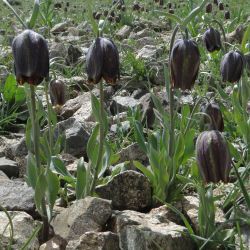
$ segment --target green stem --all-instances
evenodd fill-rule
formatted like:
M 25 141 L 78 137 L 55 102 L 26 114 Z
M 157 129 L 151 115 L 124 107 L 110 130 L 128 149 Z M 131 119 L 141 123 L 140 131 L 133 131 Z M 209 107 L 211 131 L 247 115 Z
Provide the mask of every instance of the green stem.
M 212 22 L 214 22 L 218 25 L 221 30 L 223 36 L 224 42 L 224 46 L 222 48 L 223 53 L 226 53 L 227 51 L 227 40 L 224 27 L 223 26 L 220 22 L 215 19 L 213 19 Z
M 104 132 L 104 125 L 103 118 L 105 114 L 104 113 L 104 97 L 103 84 L 102 79 L 99 84 L 100 96 L 100 119 L 99 124 L 100 122 L 99 133 L 99 147 L 98 154 L 97 163 L 93 171 L 93 180 L 91 184 L 90 190 L 90 194 L 93 194 L 98 176 L 98 170 L 99 170 L 102 163 L 103 155 L 104 137 L 105 137 Z
M 46 204 L 44 197 L 42 200 L 42 208 L 44 215 L 42 217 L 43 224 L 42 229 L 42 238 L 43 242 L 44 242 L 48 241 L 49 235 L 49 223 L 47 215 Z
M 38 120 L 36 118 L 36 106 L 35 91 L 35 87 L 34 85 L 30 85 L 31 99 L 31 117 L 33 137 L 34 150 L 35 154 L 36 164 L 38 172 L 38 177 L 41 173 L 41 165 L 39 151 L 39 144 L 40 132 Z M 48 240 L 49 226 L 48 217 L 47 219 L 46 213 L 47 215 L 45 199 L 44 197 L 42 200 L 42 207 L 43 213 L 44 215 L 42 216 L 43 224 L 42 232 L 43 240 L 44 242 Z
M 35 89 L 34 85 L 30 85 L 31 99 L 31 117 L 33 137 L 34 150 L 36 162 L 37 170 L 38 168 L 38 172 L 40 175 L 41 166 L 40 162 L 39 147 L 39 136 L 40 138 L 39 126 L 36 117 L 36 106 L 35 93 Z
M 191 125 L 192 119 L 195 113 L 197 108 L 201 101 L 202 101 L 203 97 L 201 97 L 201 99 L 200 97 L 193 108 L 193 109 L 191 113 L 186 127 L 184 132 L 184 136 L 185 136 Z
M 169 85 L 169 96 L 170 114 L 170 130 L 169 147 L 169 154 L 170 158 L 172 158 L 174 154 L 174 88 L 172 82 Z M 171 78 L 171 73 L 170 60 L 173 47 L 175 39 L 175 37 L 179 28 L 179 25 L 177 25 L 174 30 L 172 34 L 170 45 L 169 58 L 169 68 L 170 76 Z
M 48 113 L 48 121 L 49 137 L 50 148 L 50 152 L 52 155 L 53 147 L 53 142 L 52 129 L 51 122 L 52 120 L 51 107 L 48 96 L 48 82 L 46 82 L 45 87 L 46 104 L 47 105 Z

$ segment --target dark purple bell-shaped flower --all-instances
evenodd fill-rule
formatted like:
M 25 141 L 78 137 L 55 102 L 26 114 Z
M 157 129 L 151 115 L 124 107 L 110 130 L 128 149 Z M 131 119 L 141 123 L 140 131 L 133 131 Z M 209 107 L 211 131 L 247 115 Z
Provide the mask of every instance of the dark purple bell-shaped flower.
M 51 101 L 53 106 L 59 105 L 60 106 L 64 105 L 66 101 L 66 85 L 62 80 L 58 80 L 56 79 L 51 81 L 49 86 L 49 90 Z
M 196 149 L 197 161 L 200 173 L 205 182 L 207 183 L 211 182 L 216 183 L 220 181 L 227 183 L 229 179 L 229 174 L 231 166 L 231 159 L 227 143 L 222 134 L 217 130 L 212 130 L 210 131 L 206 131 L 201 133 L 197 139 L 196 145 Z
M 200 123 L 200 128 L 203 130 L 219 130 L 221 133 L 224 129 L 224 123 L 222 113 L 217 103 L 212 102 L 202 106 L 201 111 L 203 113 L 207 115 L 202 116 Z
M 244 68 L 244 59 L 243 55 L 239 52 L 235 51 L 231 51 L 224 55 L 220 65 L 220 70 L 222 78 L 222 79 L 225 83 L 227 81 L 232 83 L 237 82 L 239 81 L 242 75 Z
M 106 82 L 112 84 L 110 85 L 115 85 L 117 78 L 118 80 L 120 76 L 119 65 L 119 54 L 116 46 L 111 40 L 106 38 L 98 37 L 92 44 L 89 49 L 86 58 L 86 69 L 88 77 L 88 81 L 96 84 L 103 78 Z
M 199 50 L 197 45 L 194 41 L 185 39 L 178 39 L 175 43 L 172 50 L 170 58 L 171 75 L 171 79 L 172 87 L 177 88 L 179 88 L 183 90 L 187 89 L 191 89 L 197 77 L 200 63 L 200 55 Z
M 220 50 L 221 48 L 221 39 L 219 31 L 215 29 L 211 28 L 210 28 L 204 33 L 203 38 L 203 40 L 206 47 L 209 52 L 214 52 L 212 51 Z
M 41 83 L 45 77 L 47 77 L 49 73 L 49 52 L 48 48 L 47 43 L 43 36 L 31 30 L 26 30 L 14 38 L 12 45 L 12 49 L 14 57 L 14 67 L 17 81 L 19 84 L 23 84 L 26 82 L 32 85 L 37 85 Z

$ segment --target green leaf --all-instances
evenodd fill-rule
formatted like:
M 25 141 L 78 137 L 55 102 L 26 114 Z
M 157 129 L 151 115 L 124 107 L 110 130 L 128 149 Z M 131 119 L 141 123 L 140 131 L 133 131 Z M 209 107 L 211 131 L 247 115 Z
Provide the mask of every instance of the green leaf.
M 34 156 L 30 153 L 28 154 L 27 165 L 27 177 L 28 185 L 30 185 L 35 191 L 37 179 L 38 177 L 36 163 Z
M 153 184 L 157 184 L 157 181 L 151 171 L 146 167 L 138 161 L 133 161 L 133 165 L 138 169 L 148 178 L 152 185 Z
M 147 153 L 147 150 L 145 138 L 143 134 L 143 129 L 142 125 L 139 121 L 135 121 L 134 123 L 135 133 L 136 140 L 143 151 L 143 152 Z
M 32 125 L 30 117 L 27 121 L 25 134 L 26 144 L 29 151 L 33 152 L 32 137 L 33 137 L 32 134 Z
M 249 42 L 250 42 L 250 26 L 249 24 L 244 34 L 241 45 L 241 50 L 243 54 L 247 52 L 246 44 Z
M 101 118 L 100 117 L 100 103 L 98 99 L 95 95 L 91 93 L 91 100 L 92 112 L 94 116 L 96 121 L 99 122 L 100 122 Z
M 80 199 L 84 198 L 85 194 L 86 183 L 87 179 L 87 172 L 84 164 L 84 160 L 83 157 L 81 157 L 78 162 L 77 167 L 77 172 L 76 189 L 76 199 Z
M 28 28 L 31 29 L 34 27 L 39 13 L 40 2 L 39 0 L 35 0 L 34 2 L 33 11 L 29 22 L 28 23 Z
M 43 203 L 45 199 L 45 195 L 46 191 L 48 188 L 48 183 L 46 178 L 44 174 L 45 173 L 41 173 L 39 177 L 38 178 L 36 185 L 35 192 L 34 200 L 35 200 L 36 207 L 40 215 L 45 216 L 46 216 L 45 211 L 43 209 Z
M 14 74 L 13 76 L 12 74 L 8 76 L 4 85 L 3 98 L 8 102 L 14 101 L 15 100 L 15 96 L 17 88 L 17 85 L 16 80 L 14 76 Z
M 179 166 L 179 160 L 182 156 L 184 152 L 185 148 L 184 143 L 184 139 L 182 134 L 179 134 L 176 139 L 176 147 L 174 156 L 174 160 L 178 163 Z
M 91 135 L 88 141 L 87 146 L 87 154 L 92 163 L 96 166 L 97 162 L 98 154 L 99 143 L 98 143 L 97 139 L 99 132 L 99 123 L 98 123 L 93 130 Z
M 62 160 L 55 156 L 52 156 L 51 159 L 50 169 L 55 172 L 63 176 L 69 177 L 73 179 L 75 178 L 69 173 Z
M 53 209 L 55 202 L 56 201 L 60 186 L 59 180 L 58 176 L 49 169 L 47 169 L 46 176 L 48 188 L 48 199 L 50 211 L 50 215 L 49 222 L 51 219 L 52 209 Z
M 18 86 L 15 93 L 15 103 L 19 105 L 20 105 L 24 104 L 26 100 L 25 91 L 23 86 Z
M 98 178 L 101 178 L 104 173 L 109 166 L 110 165 L 111 149 L 110 145 L 106 142 L 104 142 L 104 151 L 105 149 L 104 153 L 105 151 L 103 158 L 103 164 L 101 164 L 99 165 L 103 167 L 100 169 L 98 169 Z

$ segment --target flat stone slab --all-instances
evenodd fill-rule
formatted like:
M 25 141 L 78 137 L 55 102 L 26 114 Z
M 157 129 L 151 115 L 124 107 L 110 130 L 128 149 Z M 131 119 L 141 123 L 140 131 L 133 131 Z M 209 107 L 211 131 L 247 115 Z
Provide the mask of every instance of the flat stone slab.
M 0 170 L 4 172 L 9 178 L 14 177 L 18 177 L 19 173 L 19 168 L 16 162 L 8 159 L 4 157 L 1 157 L 0 160 Z
M 24 211 L 31 215 L 35 215 L 35 206 L 33 198 L 34 196 L 34 192 L 32 188 L 27 186 L 27 184 L 23 182 L 19 181 L 15 181 L 3 179 L 1 180 L 0 181 L 0 201 L 1 205 L 9 211 Z

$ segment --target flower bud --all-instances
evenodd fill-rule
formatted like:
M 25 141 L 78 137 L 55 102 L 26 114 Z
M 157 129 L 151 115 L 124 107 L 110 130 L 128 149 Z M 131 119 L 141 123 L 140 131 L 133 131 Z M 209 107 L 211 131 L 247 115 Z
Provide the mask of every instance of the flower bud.
M 221 74 L 223 82 L 225 82 L 227 81 L 232 83 L 237 82 L 239 81 L 242 75 L 244 67 L 244 58 L 240 52 L 232 51 L 231 51 L 224 55 L 224 56 L 221 62 L 220 69 Z
M 219 2 L 219 6 L 218 4 L 219 10 L 224 10 L 224 4 L 221 2 Z
M 212 11 L 212 4 L 210 3 L 209 2 L 206 6 L 206 13 L 211 13 Z
M 197 139 L 196 146 L 197 161 L 199 170 L 202 177 L 206 183 L 212 182 L 216 183 L 220 181 L 227 183 L 229 178 L 229 174 L 231 166 L 231 159 L 228 147 L 226 142 L 223 136 L 219 131 L 215 130 L 207 131 L 201 133 Z
M 171 75 L 171 79 L 172 87 L 177 88 L 179 88 L 183 90 L 187 89 L 191 89 L 197 77 L 200 63 L 200 55 L 199 50 L 197 45 L 194 41 L 185 39 L 178 39 L 175 43 L 172 50 L 170 58 Z
M 225 11 L 224 16 L 225 19 L 230 19 L 230 12 L 229 11 Z
M 120 75 L 119 66 L 119 54 L 116 46 L 111 40 L 106 38 L 98 37 L 92 44 L 89 49 L 86 58 L 86 69 L 88 77 L 88 81 L 95 84 L 99 82 L 103 78 L 106 82 L 111 84 L 115 84 L 117 79 L 119 79 Z
M 201 130 L 219 130 L 221 133 L 224 129 L 224 123 L 221 110 L 220 110 L 219 106 L 215 103 L 208 103 L 201 108 L 201 112 L 205 114 L 206 115 L 203 115 L 201 119 L 200 126 Z
M 204 33 L 203 38 L 203 40 L 207 49 L 209 52 L 213 52 L 221 49 L 221 39 L 219 31 L 212 28 L 210 28 Z
M 53 106 L 57 106 L 57 105 L 61 106 L 65 104 L 66 100 L 66 87 L 65 83 L 61 80 L 59 80 L 55 79 L 50 82 L 49 90 L 51 101 Z
M 14 58 L 14 68 L 16 76 L 17 81 L 19 84 L 23 84 L 26 82 L 32 85 L 37 85 L 41 83 L 45 77 L 47 77 L 49 73 L 49 53 L 47 43 L 43 36 L 31 30 L 26 30 L 14 38 L 12 45 L 12 50 Z

